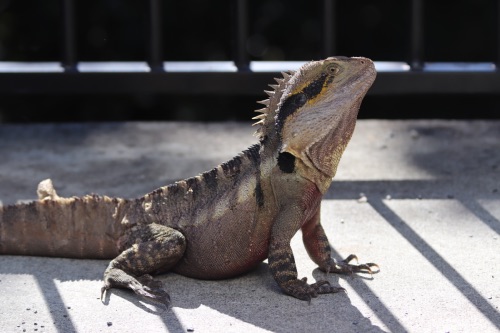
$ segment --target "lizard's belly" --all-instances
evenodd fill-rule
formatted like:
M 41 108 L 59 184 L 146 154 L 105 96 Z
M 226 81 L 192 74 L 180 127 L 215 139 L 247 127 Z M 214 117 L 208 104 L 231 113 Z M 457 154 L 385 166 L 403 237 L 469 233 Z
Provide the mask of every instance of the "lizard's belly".
M 253 269 L 261 262 L 267 258 L 269 245 L 267 236 L 256 237 L 239 230 L 239 234 L 235 234 L 225 237 L 209 232 L 195 236 L 191 235 L 187 237 L 187 247 L 184 255 L 174 268 L 174 272 L 190 277 L 202 279 L 221 279 L 233 277 L 247 272 Z
M 234 261 L 226 261 L 215 258 L 211 266 L 207 266 L 206 263 L 197 262 L 184 258 L 176 265 L 173 271 L 184 276 L 200 279 L 222 279 L 229 278 L 243 274 L 252 270 L 268 256 L 260 256 L 262 257 L 248 258 L 244 260 Z

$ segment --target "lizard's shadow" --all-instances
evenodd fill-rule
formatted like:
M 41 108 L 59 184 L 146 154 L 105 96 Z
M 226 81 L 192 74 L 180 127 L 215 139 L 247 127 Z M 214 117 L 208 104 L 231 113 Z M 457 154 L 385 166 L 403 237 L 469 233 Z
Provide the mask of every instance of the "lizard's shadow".
M 330 331 L 334 326 L 337 331 L 348 332 L 353 331 L 376 332 L 383 332 L 380 328 L 372 324 L 351 302 L 348 294 L 341 292 L 335 294 L 321 295 L 312 299 L 310 303 L 283 294 L 270 274 L 267 263 L 262 263 L 252 272 L 235 278 L 215 281 L 190 279 L 176 274 L 168 274 L 160 276 L 165 285 L 165 289 L 170 293 L 173 309 L 166 311 L 158 311 L 168 328 L 179 326 L 176 319 L 171 313 L 175 308 L 194 309 L 205 307 L 204 311 L 215 311 L 269 331 L 280 332 L 290 332 L 295 331 L 306 323 L 310 323 L 311 328 L 318 331 Z M 339 286 L 339 276 L 334 274 L 327 275 L 316 269 L 312 274 L 316 280 L 327 279 L 334 286 Z M 141 303 L 129 292 L 125 297 L 135 304 Z
M 254 270 L 247 274 L 235 278 L 223 280 L 200 280 L 188 278 L 174 273 L 157 276 L 164 283 L 164 287 L 171 296 L 172 308 L 168 309 L 160 305 L 148 302 L 139 298 L 130 290 L 113 289 L 107 292 L 104 301 L 105 306 L 112 307 L 114 301 L 117 297 L 127 300 L 140 310 L 158 315 L 162 319 L 169 331 L 176 332 L 183 331 L 181 323 L 176 314 L 176 309 L 200 309 L 199 315 L 210 317 L 215 316 L 223 316 L 274 332 L 291 332 L 308 325 L 316 331 L 330 331 L 334 326 L 337 331 L 348 332 L 352 331 L 381 332 L 380 328 L 373 325 L 351 302 L 348 295 L 342 292 L 331 295 L 320 295 L 309 303 L 283 294 L 270 274 L 267 263 L 262 263 Z M 61 297 L 54 281 L 100 281 L 106 265 L 106 261 L 31 257 L 2 256 L 4 263 L 0 269 L 0 274 L 28 274 L 34 276 L 46 299 L 52 301 L 48 305 L 52 311 L 67 312 L 65 303 Z M 333 286 L 338 286 L 340 276 L 333 274 L 326 275 L 318 270 L 314 270 L 313 275 L 316 280 L 327 279 Z M 351 280 L 360 285 L 364 283 L 362 279 L 347 277 L 346 281 Z M 87 293 L 98 295 L 99 289 Z M 371 294 L 367 288 L 364 294 Z

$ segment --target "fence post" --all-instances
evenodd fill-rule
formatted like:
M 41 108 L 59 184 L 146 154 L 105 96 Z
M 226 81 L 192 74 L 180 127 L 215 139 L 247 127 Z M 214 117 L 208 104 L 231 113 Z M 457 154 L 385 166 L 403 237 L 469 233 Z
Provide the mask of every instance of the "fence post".
M 149 40 L 148 57 L 148 64 L 152 72 L 160 72 L 164 70 L 163 66 L 162 33 L 161 4 L 161 0 L 149 0 L 149 10 L 148 14 L 149 20 L 149 24 L 148 31 L 149 35 L 148 42 Z
M 233 40 L 233 54 L 234 62 L 239 71 L 249 71 L 250 67 L 249 65 L 250 63 L 248 53 L 246 49 L 246 44 L 248 36 L 248 5 L 247 0 L 233 0 L 233 7 L 232 24 L 233 34 L 232 32 Z
M 500 0 L 498 1 L 497 2 L 497 14 L 496 18 L 497 26 L 497 42 L 496 40 L 497 46 L 497 57 L 495 65 L 497 72 L 500 71 Z
M 335 55 L 336 49 L 336 12 L 336 0 L 324 0 L 323 3 L 323 51 L 323 58 L 329 57 Z
M 66 72 L 70 72 L 77 71 L 76 33 L 75 2 L 74 0 L 62 0 L 62 59 L 61 64 Z
M 423 69 L 424 39 L 423 16 L 423 0 L 412 0 L 411 12 L 411 48 L 410 65 L 412 70 L 418 71 Z

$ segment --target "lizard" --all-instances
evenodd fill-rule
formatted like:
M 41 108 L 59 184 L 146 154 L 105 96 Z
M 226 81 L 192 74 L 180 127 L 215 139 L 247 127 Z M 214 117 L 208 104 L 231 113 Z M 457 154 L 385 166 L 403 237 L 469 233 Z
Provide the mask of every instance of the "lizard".
M 376 263 L 350 264 L 357 256 L 351 255 L 340 262 L 331 257 L 331 247 L 320 221 L 321 200 L 333 180 L 341 157 L 353 133 L 361 102 L 377 76 L 373 62 L 369 58 L 339 56 L 308 62 L 295 71 L 283 72 L 267 92 L 269 98 L 258 103 L 263 105 L 255 118 L 258 142 L 228 161 L 198 175 L 159 188 L 140 197 L 128 199 L 91 194 L 80 197 L 59 197 L 50 179 L 40 182 L 37 190 L 38 200 L 0 207 L 0 254 L 111 259 L 104 273 L 101 297 L 111 288 L 130 289 L 141 297 L 169 306 L 171 301 L 161 282 L 152 276 L 170 271 L 186 276 L 201 279 L 222 279 L 237 276 L 249 271 L 267 258 L 270 274 L 284 293 L 309 302 L 320 294 L 334 293 L 344 290 L 323 279 L 309 284 L 305 278 L 299 279 L 290 240 L 301 229 L 304 245 L 310 257 L 323 272 L 347 274 L 379 272 Z

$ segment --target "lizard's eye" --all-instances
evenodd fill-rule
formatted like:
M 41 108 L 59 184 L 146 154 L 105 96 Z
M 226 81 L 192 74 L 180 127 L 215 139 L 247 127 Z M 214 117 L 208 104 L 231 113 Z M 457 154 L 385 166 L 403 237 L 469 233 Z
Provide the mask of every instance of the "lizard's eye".
M 339 71 L 339 67 L 335 64 L 329 64 L 326 69 L 326 73 L 329 75 L 336 75 Z

